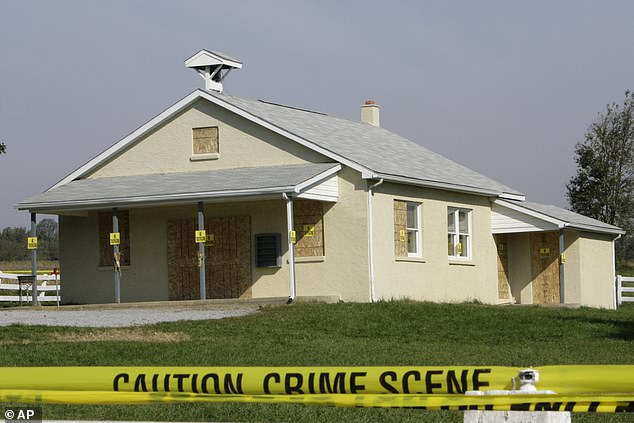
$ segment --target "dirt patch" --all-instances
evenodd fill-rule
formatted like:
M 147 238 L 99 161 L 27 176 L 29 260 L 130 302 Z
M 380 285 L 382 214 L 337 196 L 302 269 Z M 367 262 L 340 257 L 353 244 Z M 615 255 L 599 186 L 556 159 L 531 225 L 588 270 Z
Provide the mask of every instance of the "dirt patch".
M 61 343 L 103 342 L 133 342 L 156 343 L 175 343 L 189 341 L 192 337 L 181 332 L 150 331 L 137 328 L 114 328 L 84 333 L 62 332 L 52 332 L 46 339 L 32 340 L 27 339 L 19 340 L 8 340 L 0 341 L 0 345 L 24 345 L 28 344 Z

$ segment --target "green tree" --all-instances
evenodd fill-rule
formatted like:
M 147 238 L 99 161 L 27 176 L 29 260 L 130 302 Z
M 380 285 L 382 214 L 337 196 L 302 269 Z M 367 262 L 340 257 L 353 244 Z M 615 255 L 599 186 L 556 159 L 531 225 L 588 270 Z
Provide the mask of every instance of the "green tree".
M 28 234 L 26 228 L 20 227 L 10 228 L 12 227 L 6 227 L 0 233 L 0 261 L 26 260 L 30 257 L 26 246 Z
M 634 93 L 626 90 L 623 105 L 613 103 L 607 105 L 605 110 L 590 127 L 585 136 L 585 141 L 577 144 L 575 148 L 575 160 L 577 164 L 577 172 L 567 185 L 567 197 L 572 210 L 585 215 L 620 227 L 629 232 L 633 229 L 634 207 Z
M 54 219 L 46 218 L 40 221 L 36 226 L 36 232 L 38 239 L 38 253 L 43 260 L 59 260 L 59 245 L 58 224 Z
M 23 227 L 8 227 L 0 231 L 0 261 L 15 261 L 27 260 L 31 257 L 27 247 L 27 239 L 31 234 L 30 229 Z M 47 218 L 40 221 L 36 226 L 36 232 L 38 239 L 38 259 L 45 260 L 59 260 L 59 246 L 58 223 L 53 219 Z

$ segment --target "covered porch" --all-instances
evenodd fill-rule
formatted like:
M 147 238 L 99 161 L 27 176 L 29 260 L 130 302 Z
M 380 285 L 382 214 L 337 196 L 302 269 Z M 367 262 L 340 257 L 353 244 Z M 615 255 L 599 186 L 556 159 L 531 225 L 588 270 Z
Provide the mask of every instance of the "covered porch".
M 614 308 L 614 241 L 623 233 L 620 229 L 561 208 L 535 203 L 504 200 L 497 200 L 492 204 L 491 227 L 498 254 L 498 294 L 500 303 L 585 305 L 597 307 Z
M 60 252 L 64 286 L 63 301 L 67 303 L 99 303 L 226 298 L 296 297 L 295 250 L 319 253 L 312 245 L 321 236 L 323 246 L 323 209 L 338 200 L 337 173 L 342 167 L 335 163 L 305 164 L 178 173 L 75 180 L 18 204 L 18 209 L 36 213 L 58 214 L 60 223 Z

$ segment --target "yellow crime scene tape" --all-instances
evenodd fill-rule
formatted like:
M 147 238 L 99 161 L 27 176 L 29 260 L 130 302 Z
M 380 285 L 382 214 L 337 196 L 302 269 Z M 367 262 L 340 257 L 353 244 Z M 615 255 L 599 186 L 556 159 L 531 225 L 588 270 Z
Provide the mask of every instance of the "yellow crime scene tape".
M 347 407 L 411 407 L 431 409 L 455 409 L 599 412 L 634 412 L 634 365 L 569 365 L 539 367 L 539 390 L 551 390 L 555 394 L 465 395 L 467 391 L 492 391 L 517 389 L 518 368 L 491 366 L 301 367 L 24 367 L 0 368 L 0 402 L 24 402 L 93 404 L 178 402 L 234 402 L 295 403 Z

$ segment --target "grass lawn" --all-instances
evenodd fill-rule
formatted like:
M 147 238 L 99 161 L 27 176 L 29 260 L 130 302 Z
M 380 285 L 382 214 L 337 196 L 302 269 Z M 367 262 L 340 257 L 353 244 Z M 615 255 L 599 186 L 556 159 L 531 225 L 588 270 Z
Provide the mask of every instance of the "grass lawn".
M 216 366 L 340 366 L 389 365 L 497 365 L 521 367 L 561 364 L 634 364 L 634 305 L 628 304 L 615 311 L 602 310 L 525 307 L 494 307 L 475 304 L 456 305 L 400 302 L 383 302 L 375 304 L 303 304 L 266 308 L 257 315 L 221 320 L 166 323 L 138 328 L 116 329 L 63 328 L 12 326 L 0 330 L 0 366 L 46 365 L 73 366 L 105 365 Z M 44 419 L 61 419 L 189 421 L 310 422 L 462 422 L 461 412 L 396 409 L 351 409 L 262 404 L 203 404 L 120 406 L 77 406 L 43 404 Z M 617 422 L 632 421 L 632 415 L 574 414 L 573 422 Z

